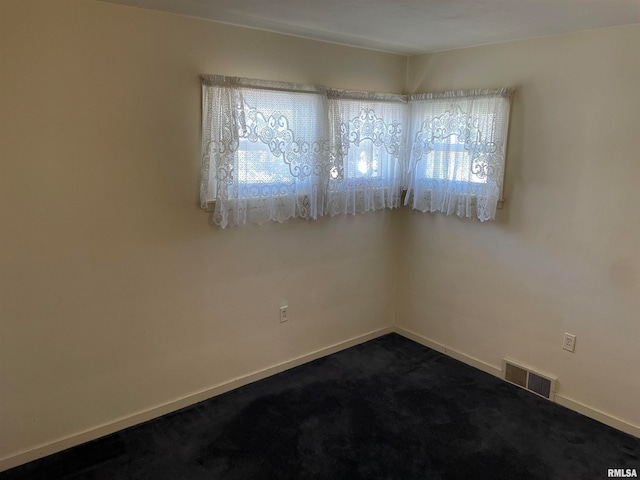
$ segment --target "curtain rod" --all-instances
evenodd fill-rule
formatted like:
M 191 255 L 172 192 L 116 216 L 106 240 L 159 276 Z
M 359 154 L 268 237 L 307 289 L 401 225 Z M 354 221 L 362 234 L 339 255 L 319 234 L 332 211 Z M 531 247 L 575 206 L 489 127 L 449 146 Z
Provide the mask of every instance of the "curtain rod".
M 213 86 L 238 87 L 294 92 L 326 94 L 326 88 L 321 86 L 303 84 L 277 81 L 264 80 L 241 77 L 233 77 L 221 75 L 201 75 L 202 85 Z
M 413 101 L 467 97 L 490 96 L 501 96 L 509 99 L 515 88 L 507 87 L 488 89 L 456 90 L 452 91 L 421 93 L 405 95 L 399 94 L 361 91 L 330 88 L 319 85 L 314 85 L 277 81 L 254 79 L 243 77 L 237 77 L 214 74 L 212 75 L 201 75 L 202 84 L 206 86 L 235 87 L 249 88 L 304 93 L 324 94 L 330 99 L 334 98 L 339 99 L 369 101 L 379 101 L 407 103 Z

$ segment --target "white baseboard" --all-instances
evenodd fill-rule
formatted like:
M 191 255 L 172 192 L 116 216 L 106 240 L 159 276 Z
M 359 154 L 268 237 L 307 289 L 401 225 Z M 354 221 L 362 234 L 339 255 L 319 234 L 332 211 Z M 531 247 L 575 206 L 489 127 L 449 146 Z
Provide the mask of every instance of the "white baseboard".
M 556 393 L 554 399 L 555 403 L 593 419 L 611 427 L 634 436 L 640 438 L 640 427 L 631 423 L 567 397 L 560 393 Z M 500 378 L 502 378 L 502 371 L 501 367 L 495 366 L 473 357 L 460 352 L 414 332 L 395 325 L 394 331 L 400 335 L 440 352 L 471 366 Z
M 460 352 L 414 332 L 401 327 L 395 326 L 394 331 L 398 334 L 430 348 L 476 368 L 497 377 L 502 377 L 502 371 L 501 367 L 495 366 L 473 357 Z
M 612 415 L 589 406 L 568 397 L 563 396 L 562 394 L 556 393 L 555 396 L 555 402 L 571 410 L 575 411 L 606 425 L 634 436 L 640 438 L 640 427 L 624 420 L 618 418 Z
M 0 458 L 0 472 L 90 441 L 161 416 L 183 408 L 284 371 L 368 341 L 394 331 L 392 327 L 387 327 L 335 344 L 278 364 L 174 400 L 92 428 L 31 449 Z

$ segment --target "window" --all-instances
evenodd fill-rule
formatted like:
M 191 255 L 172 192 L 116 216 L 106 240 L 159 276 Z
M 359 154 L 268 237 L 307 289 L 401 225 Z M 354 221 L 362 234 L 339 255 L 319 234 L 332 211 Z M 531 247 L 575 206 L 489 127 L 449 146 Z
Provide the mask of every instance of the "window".
M 323 179 L 323 172 L 329 171 L 329 134 L 326 110 L 326 95 L 323 88 L 219 76 L 203 77 L 203 145 L 201 203 L 205 204 L 215 198 L 214 222 L 224 227 L 231 224 L 262 223 L 270 220 L 281 221 L 294 217 L 315 218 L 322 213 L 322 198 L 317 195 Z
M 330 119 L 336 168 L 332 175 L 332 181 L 329 185 L 327 211 L 330 216 L 336 213 L 359 213 L 384 208 L 399 208 L 402 189 L 401 183 L 406 139 L 405 135 L 407 108 L 406 97 L 399 95 L 377 94 L 336 90 L 328 90 Z
M 203 77 L 201 205 L 205 208 L 215 199 L 213 221 L 222 227 L 250 222 L 282 221 L 295 217 L 314 219 L 324 215 L 355 214 L 385 208 L 399 208 L 403 187 L 407 187 L 406 204 L 423 211 L 438 211 L 465 217 L 477 216 L 482 221 L 494 218 L 497 202 L 501 199 L 505 149 L 511 89 L 414 95 L 410 96 L 326 89 L 322 87 L 212 75 Z
M 502 199 L 502 187 L 511 89 L 490 90 L 415 95 L 410 97 L 412 126 L 412 138 L 409 185 L 405 203 L 421 211 L 440 211 L 449 214 L 454 213 L 462 217 L 477 216 L 481 221 L 494 219 L 498 202 Z

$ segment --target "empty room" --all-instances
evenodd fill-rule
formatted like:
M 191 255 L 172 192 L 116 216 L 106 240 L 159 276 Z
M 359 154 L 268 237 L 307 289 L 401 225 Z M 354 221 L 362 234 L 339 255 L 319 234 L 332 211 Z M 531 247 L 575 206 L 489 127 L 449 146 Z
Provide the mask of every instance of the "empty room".
M 640 216 L 634 203 L 640 198 L 640 4 L 635 0 L 473 1 L 405 0 L 0 0 L 0 479 L 592 479 L 640 476 Z

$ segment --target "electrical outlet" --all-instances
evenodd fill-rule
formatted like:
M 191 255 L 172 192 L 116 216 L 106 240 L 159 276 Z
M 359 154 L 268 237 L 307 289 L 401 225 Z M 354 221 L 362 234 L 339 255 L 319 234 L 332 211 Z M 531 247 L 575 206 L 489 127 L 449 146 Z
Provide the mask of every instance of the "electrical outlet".
M 576 336 L 572 334 L 568 333 L 565 332 L 564 337 L 563 345 L 563 349 L 564 349 L 570 352 L 574 352 L 575 348 Z
M 288 305 L 285 305 L 280 307 L 280 321 L 281 323 L 289 321 L 288 320 Z

